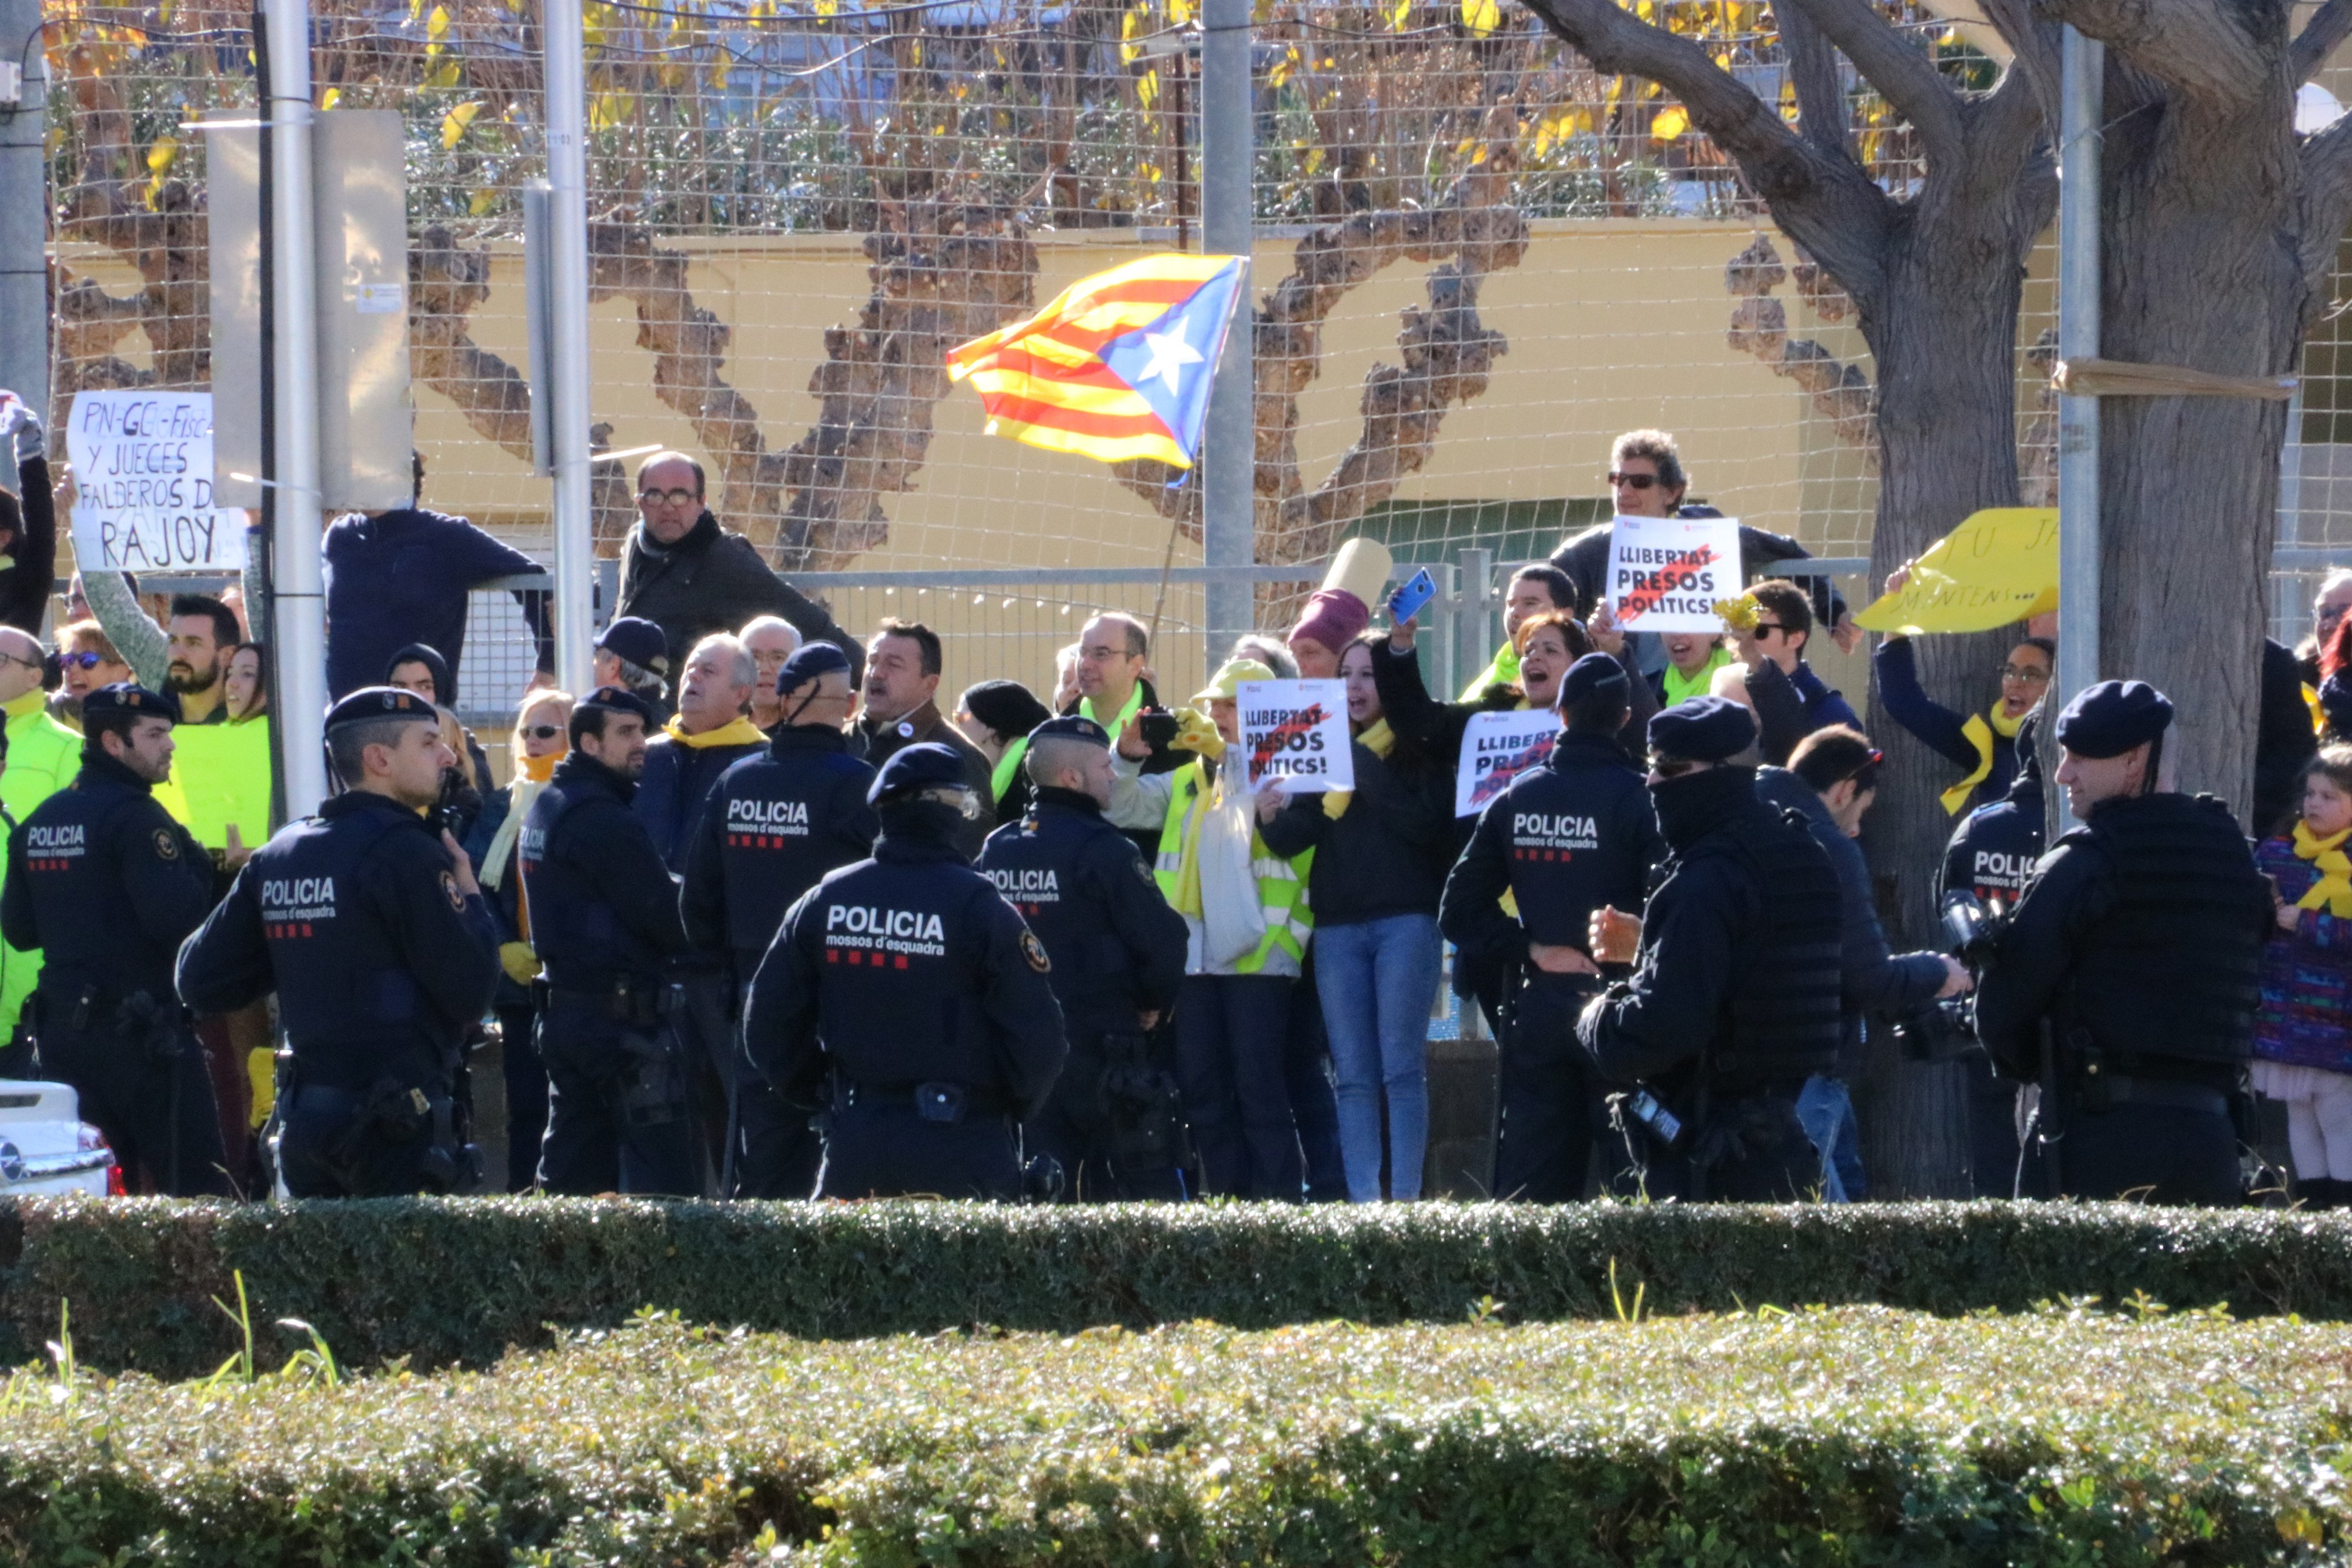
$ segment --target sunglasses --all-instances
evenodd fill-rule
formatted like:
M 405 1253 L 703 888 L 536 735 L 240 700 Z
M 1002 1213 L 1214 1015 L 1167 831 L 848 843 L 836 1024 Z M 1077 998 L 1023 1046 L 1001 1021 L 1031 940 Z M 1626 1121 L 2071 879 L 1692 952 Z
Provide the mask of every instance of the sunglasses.
M 102 664 L 110 662 L 104 654 L 95 652 L 66 653 L 59 655 L 61 667 L 77 667 L 86 671 L 94 669 Z
M 1843 777 L 1854 781 L 1859 788 L 1865 789 L 1874 786 L 1876 770 L 1884 765 L 1885 759 L 1883 751 L 1873 747 L 1864 761 Z
M 639 499 L 644 502 L 665 503 L 673 507 L 684 507 L 701 499 L 697 493 L 682 488 L 674 488 L 667 491 L 649 489 L 640 492 Z
M 2045 684 L 2051 679 L 2051 673 L 2048 669 L 2030 666 L 2022 667 L 2005 663 L 2000 668 L 1999 674 L 2004 680 L 2015 680 L 2031 684 Z
M 1753 635 L 1760 641 L 1772 632 L 1786 632 L 1790 630 L 1787 625 L 1775 622 L 1765 622 L 1759 621 L 1753 628 Z
M 1646 491 L 1662 483 L 1656 476 L 1612 472 L 1607 476 L 1609 483 L 1614 486 L 1627 487 L 1639 491 Z
M 528 739 L 541 741 L 550 740 L 564 733 L 562 727 L 551 725 L 537 725 L 526 727 L 522 733 Z

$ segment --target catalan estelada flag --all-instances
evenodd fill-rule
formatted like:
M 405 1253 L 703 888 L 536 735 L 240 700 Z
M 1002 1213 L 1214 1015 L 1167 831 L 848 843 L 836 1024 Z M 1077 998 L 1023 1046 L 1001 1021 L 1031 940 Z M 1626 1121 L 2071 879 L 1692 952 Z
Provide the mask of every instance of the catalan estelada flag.
M 987 430 L 1039 447 L 1085 455 L 1107 463 L 1151 458 L 1178 468 L 1190 468 L 1199 447 L 1215 369 L 1245 276 L 1246 257 L 1180 254 L 1152 255 L 1076 282 L 1034 316 L 951 350 L 947 359 L 951 380 L 971 382 L 989 416 Z

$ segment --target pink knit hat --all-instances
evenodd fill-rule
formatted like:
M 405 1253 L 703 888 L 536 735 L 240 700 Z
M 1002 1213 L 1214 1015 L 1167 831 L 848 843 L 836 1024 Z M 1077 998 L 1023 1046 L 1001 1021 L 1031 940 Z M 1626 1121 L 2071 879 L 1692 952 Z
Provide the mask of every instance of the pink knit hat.
M 1286 641 L 1291 643 L 1307 637 L 1335 654 L 1368 629 L 1371 615 L 1364 601 L 1347 590 L 1326 588 L 1312 594 Z

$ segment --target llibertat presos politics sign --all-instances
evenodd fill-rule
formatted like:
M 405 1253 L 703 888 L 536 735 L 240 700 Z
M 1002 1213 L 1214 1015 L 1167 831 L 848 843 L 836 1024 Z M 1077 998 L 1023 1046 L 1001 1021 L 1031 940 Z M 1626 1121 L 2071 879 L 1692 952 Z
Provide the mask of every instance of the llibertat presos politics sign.
M 1236 692 L 1243 755 L 1246 758 L 1248 787 L 1255 791 L 1270 779 L 1281 778 L 1291 794 L 1353 789 L 1354 784 L 1344 682 L 1335 678 L 1240 683 Z
M 1627 632 L 1721 632 L 1724 626 L 1715 604 L 1740 594 L 1742 574 L 1738 518 L 1656 518 L 1619 516 L 1613 521 L 1607 599 L 1617 627 Z

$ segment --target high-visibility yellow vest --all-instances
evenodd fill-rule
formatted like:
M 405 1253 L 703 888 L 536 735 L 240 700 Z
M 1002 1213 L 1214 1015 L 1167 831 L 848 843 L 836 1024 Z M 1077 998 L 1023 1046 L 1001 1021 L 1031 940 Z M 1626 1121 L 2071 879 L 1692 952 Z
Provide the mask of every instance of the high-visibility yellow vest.
M 1233 965 L 1236 973 L 1258 974 L 1277 947 L 1301 966 L 1314 925 L 1307 884 L 1315 852 L 1311 848 L 1288 860 L 1274 854 L 1253 829 L 1252 862 L 1265 933 L 1255 950 Z M 1202 762 L 1196 759 L 1177 771 L 1156 859 L 1155 880 L 1164 898 L 1173 904 L 1177 894 L 1178 872 L 1193 820 L 1192 808 L 1207 780 Z

